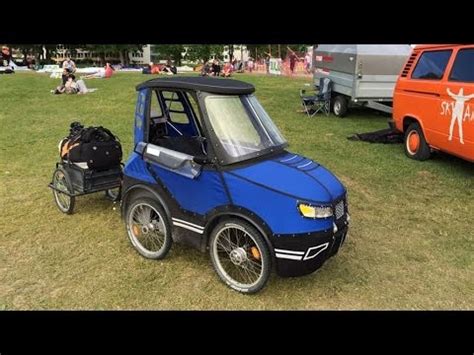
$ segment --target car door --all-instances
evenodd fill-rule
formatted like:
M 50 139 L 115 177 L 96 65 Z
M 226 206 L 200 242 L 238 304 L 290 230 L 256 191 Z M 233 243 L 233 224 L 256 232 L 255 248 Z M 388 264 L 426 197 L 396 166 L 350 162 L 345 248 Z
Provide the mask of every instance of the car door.
M 466 159 L 474 160 L 474 45 L 457 47 L 450 63 L 450 69 L 446 76 L 441 93 L 441 107 L 438 120 L 442 125 L 444 150 L 445 150 Z
M 440 103 L 440 98 L 447 66 L 452 54 L 452 49 L 430 49 L 422 52 L 411 75 L 409 94 L 411 102 L 409 106 L 412 109 L 414 116 L 420 119 L 424 134 L 427 141 L 430 145 L 438 148 L 442 142 L 447 123 L 438 120 Z
M 150 119 L 155 118 L 155 122 L 167 125 L 161 131 L 163 140 L 157 139 L 148 143 L 144 151 L 144 159 L 148 162 L 153 174 L 159 179 L 169 193 L 171 198 L 175 200 L 183 213 L 189 212 L 193 214 L 204 215 L 217 206 L 227 204 L 229 200 L 224 187 L 221 173 L 212 165 L 199 165 L 193 161 L 194 156 L 179 149 L 184 145 L 187 138 L 192 139 L 204 138 L 199 122 L 198 116 L 191 104 L 192 97 L 186 93 L 178 91 L 173 94 L 162 91 L 154 91 L 151 96 L 150 107 Z M 167 138 L 178 143 L 167 147 L 161 145 Z M 204 143 L 200 152 L 201 157 L 206 155 L 206 149 Z M 154 134 L 150 128 L 150 138 Z M 149 125 L 154 126 L 151 120 Z

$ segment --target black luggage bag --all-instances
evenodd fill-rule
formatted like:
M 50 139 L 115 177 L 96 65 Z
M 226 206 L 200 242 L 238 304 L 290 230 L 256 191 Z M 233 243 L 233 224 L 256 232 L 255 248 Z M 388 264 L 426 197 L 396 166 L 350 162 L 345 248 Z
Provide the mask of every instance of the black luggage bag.
M 107 129 L 103 127 L 91 127 L 85 128 L 79 124 L 72 123 L 70 136 L 61 143 L 61 158 L 66 159 L 71 162 L 79 163 L 86 162 L 89 169 L 98 170 L 104 170 L 120 166 L 122 155 L 122 149 L 119 140 Z

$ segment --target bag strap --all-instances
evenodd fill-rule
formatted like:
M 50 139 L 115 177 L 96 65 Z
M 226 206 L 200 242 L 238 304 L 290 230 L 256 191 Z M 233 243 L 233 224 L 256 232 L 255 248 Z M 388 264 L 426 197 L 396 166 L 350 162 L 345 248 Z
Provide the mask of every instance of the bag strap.
M 104 132 L 112 138 L 112 140 L 118 140 L 116 136 L 108 129 L 101 126 L 97 127 L 99 129 L 97 130 L 102 130 Z
M 96 128 L 91 126 L 91 127 L 84 128 L 81 132 L 81 135 L 80 135 L 82 142 L 87 143 L 91 141 L 91 138 L 93 134 L 96 130 Z

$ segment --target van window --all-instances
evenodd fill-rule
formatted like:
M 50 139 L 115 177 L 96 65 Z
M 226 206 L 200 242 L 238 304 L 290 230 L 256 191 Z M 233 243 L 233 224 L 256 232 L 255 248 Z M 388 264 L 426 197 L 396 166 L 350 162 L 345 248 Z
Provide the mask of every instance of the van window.
M 450 74 L 449 81 L 470 82 L 474 82 L 474 48 L 470 48 L 468 49 L 463 49 L 459 50 L 456 58 L 454 62 L 452 70 Z
M 448 62 L 452 52 L 452 50 L 444 50 L 442 51 L 427 51 L 422 54 L 412 74 L 411 79 L 417 79 L 440 80 L 443 76 Z

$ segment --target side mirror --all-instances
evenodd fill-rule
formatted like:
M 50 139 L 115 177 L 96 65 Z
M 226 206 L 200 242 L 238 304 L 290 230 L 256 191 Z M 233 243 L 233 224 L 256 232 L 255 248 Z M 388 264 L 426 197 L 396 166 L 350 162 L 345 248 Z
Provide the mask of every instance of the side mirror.
M 205 165 L 210 163 L 211 162 L 208 158 L 207 156 L 201 155 L 197 155 L 199 156 L 194 156 L 193 159 L 194 162 L 200 165 Z

